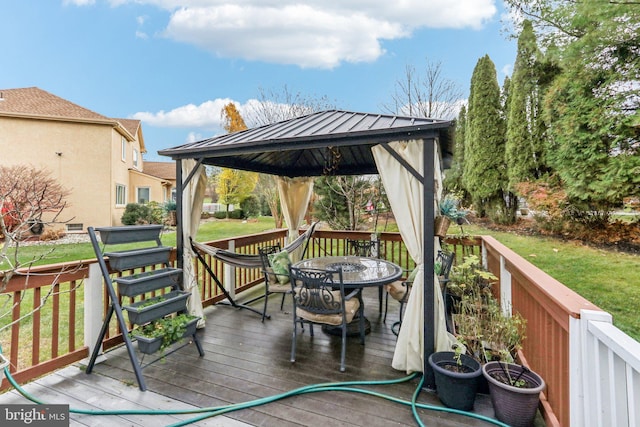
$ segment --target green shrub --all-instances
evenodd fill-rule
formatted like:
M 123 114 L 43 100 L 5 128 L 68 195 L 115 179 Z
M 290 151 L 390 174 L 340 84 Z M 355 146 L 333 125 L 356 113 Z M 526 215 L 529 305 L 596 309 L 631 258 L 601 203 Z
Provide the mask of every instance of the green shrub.
M 225 211 L 218 211 L 213 213 L 214 218 L 219 219 L 226 219 L 227 216 Z
M 159 224 L 162 222 L 162 210 L 158 207 L 156 202 L 152 202 L 156 205 L 155 207 L 152 203 L 146 204 L 130 203 L 126 205 L 125 211 L 121 218 L 122 223 L 125 225 Z
M 260 204 L 258 198 L 252 195 L 244 199 L 240 204 L 240 206 L 245 218 L 256 217 L 260 215 Z

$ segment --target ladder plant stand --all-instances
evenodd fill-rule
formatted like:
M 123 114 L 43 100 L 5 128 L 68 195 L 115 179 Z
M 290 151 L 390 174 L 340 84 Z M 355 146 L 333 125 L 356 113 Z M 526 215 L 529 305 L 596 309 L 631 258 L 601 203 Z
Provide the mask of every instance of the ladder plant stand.
M 186 313 L 186 303 L 190 294 L 182 289 L 182 269 L 170 267 L 169 260 L 171 248 L 162 245 L 160 238 L 161 225 L 144 225 L 94 228 L 89 226 L 88 231 L 103 277 L 109 300 L 108 308 L 97 341 L 86 369 L 87 374 L 91 373 L 101 349 L 111 318 L 115 314 L 140 390 L 145 391 L 146 386 L 142 373 L 143 366 L 136 354 L 133 344 L 132 337 L 138 342 L 138 349 L 143 354 L 150 354 L 160 350 L 182 338 L 191 336 L 200 356 L 205 355 L 196 333 L 196 328 L 199 317 L 195 317 L 187 322 L 183 330 L 174 333 L 180 336 L 171 336 L 169 342 L 159 335 L 151 339 L 141 335 L 137 328 L 130 334 L 124 315 L 126 311 L 130 323 L 136 325 L 140 328 L 170 319 L 170 317 Z M 146 242 L 155 242 L 154 246 L 106 252 L 102 249 L 107 245 L 138 244 Z M 107 257 L 112 270 L 133 273 L 112 279 L 104 257 Z M 144 296 L 139 300 L 123 307 L 119 296 L 132 297 Z M 153 269 L 139 272 L 134 271 L 148 267 Z M 96 232 L 98 231 L 103 248 L 99 244 Z M 154 269 L 159 264 L 164 264 L 164 268 Z M 159 291 L 148 297 L 144 294 Z M 177 351 L 181 346 L 166 354 Z M 118 293 L 114 285 L 114 281 L 117 285 Z M 149 362 L 146 366 L 161 358 Z

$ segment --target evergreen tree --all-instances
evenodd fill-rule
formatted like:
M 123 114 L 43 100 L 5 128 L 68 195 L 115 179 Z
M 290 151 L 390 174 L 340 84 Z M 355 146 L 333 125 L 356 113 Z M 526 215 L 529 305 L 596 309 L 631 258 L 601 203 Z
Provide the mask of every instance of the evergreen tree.
M 640 113 L 640 26 L 640 8 L 629 5 L 597 2 L 580 2 L 575 7 L 575 15 L 571 23 L 580 30 L 582 35 L 562 48 L 561 65 L 562 75 L 554 81 L 546 98 L 546 116 L 551 126 L 553 145 L 549 153 L 550 161 L 563 181 L 571 201 L 586 211 L 598 210 L 606 212 L 614 205 L 620 203 L 623 197 L 640 194 L 640 132 L 637 124 Z
M 504 161 L 505 139 L 505 128 L 501 103 L 501 92 L 497 80 L 495 65 L 488 55 L 484 55 L 477 63 L 472 75 L 465 137 L 463 177 L 463 183 L 466 189 L 470 193 L 477 213 L 481 216 L 488 215 L 493 219 L 503 222 L 505 211 L 507 206 L 503 190 L 504 183 L 506 179 L 506 166 Z
M 540 54 L 531 22 L 526 20 L 518 40 L 517 54 L 509 90 L 509 97 L 506 107 L 507 114 L 505 159 L 507 164 L 507 170 L 509 189 L 513 190 L 519 182 L 536 180 L 541 177 L 546 170 L 545 163 L 545 127 L 542 115 L 542 106 L 540 88 L 538 84 L 538 66 Z
M 462 182 L 464 159 L 464 148 L 466 124 L 466 106 L 462 105 L 456 121 L 455 134 L 455 140 L 453 158 L 451 167 L 447 173 L 444 181 L 444 185 L 447 190 L 452 193 L 464 193 L 461 199 L 467 199 Z

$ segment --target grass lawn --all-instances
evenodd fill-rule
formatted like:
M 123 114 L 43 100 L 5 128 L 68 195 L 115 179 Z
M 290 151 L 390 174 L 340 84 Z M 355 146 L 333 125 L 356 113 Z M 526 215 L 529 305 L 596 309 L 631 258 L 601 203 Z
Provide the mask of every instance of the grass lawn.
M 590 247 L 578 242 L 562 241 L 553 238 L 524 236 L 472 226 L 464 226 L 464 232 L 473 235 L 491 235 L 524 258 L 602 309 L 612 314 L 615 325 L 636 340 L 640 341 L 640 317 L 636 311 L 640 303 L 640 256 Z M 460 232 L 458 227 L 451 227 L 449 233 Z
M 87 259 L 92 259 L 96 258 L 91 242 L 77 244 L 60 244 L 25 246 L 19 247 L 19 257 L 22 262 L 38 259 L 33 265 L 40 265 Z M 267 231 L 275 228 L 275 223 L 272 217 L 262 217 L 256 220 L 244 222 L 236 220 L 216 220 L 203 222 L 197 234 L 196 240 L 203 242 L 221 239 L 236 236 L 247 235 Z M 162 245 L 174 247 L 176 243 L 176 236 L 174 231 L 164 232 L 161 236 Z M 118 250 L 126 248 L 123 244 Z

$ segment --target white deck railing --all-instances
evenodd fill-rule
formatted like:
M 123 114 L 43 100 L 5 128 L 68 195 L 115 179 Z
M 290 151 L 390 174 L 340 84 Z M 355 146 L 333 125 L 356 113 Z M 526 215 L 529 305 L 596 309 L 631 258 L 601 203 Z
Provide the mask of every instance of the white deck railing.
M 640 343 L 629 336 L 613 325 L 611 315 L 605 312 L 582 310 L 580 317 L 571 325 L 571 336 L 579 338 L 571 343 L 571 367 L 570 379 L 572 389 L 571 410 L 572 425 L 589 427 L 594 426 L 640 426 Z

